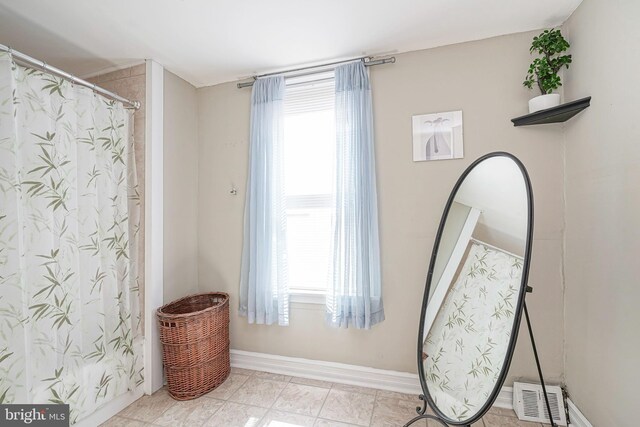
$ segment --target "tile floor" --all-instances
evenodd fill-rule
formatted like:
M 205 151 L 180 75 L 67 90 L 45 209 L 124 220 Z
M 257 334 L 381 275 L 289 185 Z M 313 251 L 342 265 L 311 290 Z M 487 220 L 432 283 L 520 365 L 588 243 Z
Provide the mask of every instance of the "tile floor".
M 417 397 L 405 394 L 254 371 L 233 368 L 229 378 L 215 390 L 198 399 L 182 402 L 173 400 L 164 388 L 151 396 L 144 396 L 105 423 L 102 427 L 142 427 L 157 426 L 176 427 L 180 426 L 237 427 L 400 427 L 415 415 L 415 408 L 418 402 Z M 513 411 L 495 408 L 473 427 L 542 427 L 541 424 L 518 421 Z M 413 425 L 417 427 L 441 426 L 434 422 L 421 421 Z

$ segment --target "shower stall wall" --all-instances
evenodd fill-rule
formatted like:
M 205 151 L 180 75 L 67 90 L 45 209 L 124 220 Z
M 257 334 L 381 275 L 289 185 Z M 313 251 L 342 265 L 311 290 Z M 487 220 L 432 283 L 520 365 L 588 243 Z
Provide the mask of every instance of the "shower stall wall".
M 69 403 L 73 424 L 125 392 L 138 389 L 143 381 L 142 324 L 139 296 L 140 193 L 136 180 L 132 111 L 118 101 L 107 98 L 57 75 L 16 64 L 10 53 L 0 53 L 0 403 Z
M 140 302 L 140 312 L 145 313 L 144 305 L 145 295 L 145 208 L 146 201 L 145 180 L 145 140 L 146 134 L 145 130 L 146 120 L 146 64 L 143 63 L 126 68 L 95 75 L 86 79 L 89 83 L 98 85 L 103 88 L 139 103 L 140 107 L 132 111 L 133 129 L 133 141 L 135 160 L 134 164 L 139 197 L 139 223 L 137 264 L 138 270 Z M 143 334 L 145 329 L 145 315 L 142 320 Z

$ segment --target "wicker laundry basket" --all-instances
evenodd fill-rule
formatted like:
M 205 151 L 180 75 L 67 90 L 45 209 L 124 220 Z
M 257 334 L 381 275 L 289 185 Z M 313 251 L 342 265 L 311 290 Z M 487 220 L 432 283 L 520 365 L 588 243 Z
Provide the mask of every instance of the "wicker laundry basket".
M 164 368 L 170 396 L 178 400 L 188 400 L 196 398 L 212 390 L 225 381 L 230 372 L 229 341 L 229 296 L 225 293 L 207 293 L 188 296 L 165 305 L 157 310 L 157 315 L 162 346 Z

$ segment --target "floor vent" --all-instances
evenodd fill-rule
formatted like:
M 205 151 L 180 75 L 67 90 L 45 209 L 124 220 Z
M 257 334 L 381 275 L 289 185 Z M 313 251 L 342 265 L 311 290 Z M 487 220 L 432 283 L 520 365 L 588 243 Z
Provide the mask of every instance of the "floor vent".
M 515 382 L 513 388 L 513 407 L 519 419 L 525 421 L 538 422 L 550 424 L 548 413 L 541 385 Z M 550 386 L 546 385 L 547 392 L 554 422 L 560 426 L 566 426 L 565 410 L 563 401 L 563 397 L 561 388 L 557 386 Z

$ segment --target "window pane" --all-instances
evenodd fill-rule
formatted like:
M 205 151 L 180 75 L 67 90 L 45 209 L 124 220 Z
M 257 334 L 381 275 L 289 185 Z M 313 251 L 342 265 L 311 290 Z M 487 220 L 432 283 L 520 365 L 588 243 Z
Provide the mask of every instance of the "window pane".
M 285 190 L 287 195 L 329 194 L 332 190 L 334 169 L 333 164 L 335 130 L 333 109 L 315 112 L 289 115 L 285 115 Z
M 334 82 L 325 80 L 319 83 L 299 84 L 287 88 L 285 98 L 285 190 L 287 198 L 287 218 L 289 281 L 292 290 L 326 290 L 329 259 L 332 213 L 332 200 L 335 150 L 334 99 Z
M 288 242 L 289 282 L 292 289 L 301 289 L 322 290 L 326 289 L 330 246 L 331 217 L 332 213 L 330 208 L 308 208 L 306 209 L 291 209 L 288 213 Z

